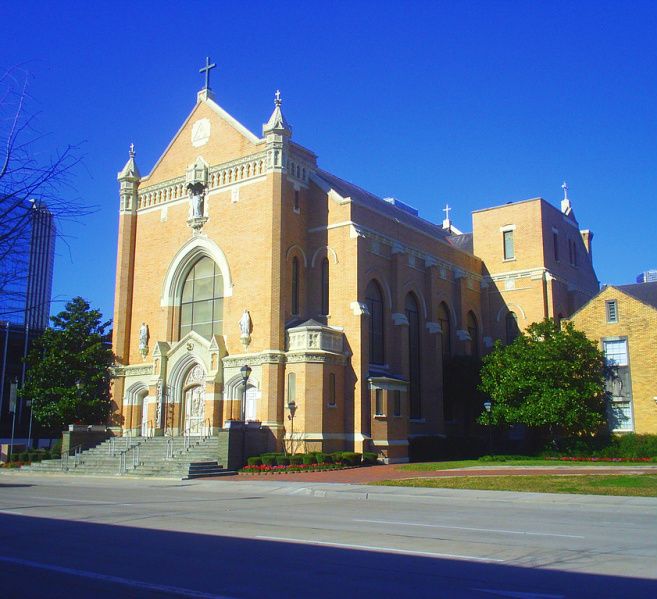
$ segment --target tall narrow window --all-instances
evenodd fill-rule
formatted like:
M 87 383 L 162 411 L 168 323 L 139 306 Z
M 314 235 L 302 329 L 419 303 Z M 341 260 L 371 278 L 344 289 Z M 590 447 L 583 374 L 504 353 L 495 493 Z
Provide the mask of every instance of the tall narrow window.
M 329 261 L 327 257 L 322 260 L 321 269 L 321 314 L 325 316 L 329 315 Z
M 629 367 L 628 348 L 627 339 L 603 340 L 603 350 L 609 371 L 606 383 L 606 388 L 610 401 L 608 405 L 608 419 L 610 427 L 614 431 L 630 431 L 634 430 L 632 410 L 632 400 L 631 379 Z
M 300 211 L 300 194 L 299 190 L 295 190 L 294 193 L 294 203 L 293 205 L 295 213 Z
M 554 259 L 557 263 L 559 260 L 559 246 L 558 241 L 559 237 L 557 232 L 553 230 L 553 245 Z
M 376 364 L 384 364 L 385 360 L 384 351 L 384 311 L 383 296 L 380 287 L 375 281 L 371 281 L 366 289 L 366 302 L 370 316 L 369 317 L 369 363 Z
M 467 328 L 469 335 L 471 339 L 470 344 L 470 355 L 475 357 L 479 357 L 479 340 L 477 319 L 472 311 L 469 311 L 467 317 Z
M 407 294 L 405 304 L 405 310 L 408 323 L 409 347 L 409 380 L 410 402 L 410 418 L 415 419 L 421 418 L 421 399 L 420 376 L 420 361 L 421 357 L 420 340 L 420 328 L 418 304 L 415 298 L 412 294 Z
M 506 343 L 511 344 L 518 336 L 520 331 L 518 326 L 517 315 L 512 311 L 507 313 L 506 320 Z
M 183 285 L 180 309 L 180 325 L 179 334 L 181 339 L 192 330 L 209 340 L 213 335 L 222 333 L 223 317 L 223 278 L 221 272 L 212 259 L 204 257 L 198 260 L 190 270 Z
M 299 261 L 297 257 L 294 257 L 292 261 L 291 299 L 291 311 L 293 315 L 299 315 Z
M 443 359 L 450 355 L 451 355 L 451 338 L 450 315 L 447 305 L 443 302 L 441 302 L 438 309 L 438 320 L 441 330 L 442 359 Z
M 398 389 L 393 392 L 393 416 L 397 417 L 401 417 L 401 393 Z
M 606 315 L 607 323 L 618 323 L 618 316 L 617 301 L 615 300 L 605 301 L 606 311 Z
M 384 416 L 383 395 L 383 389 L 375 389 L 375 416 Z
M 514 230 L 508 230 L 503 232 L 503 243 L 504 259 L 509 260 L 515 258 L 514 247 Z
M 329 373 L 329 389 L 328 406 L 333 408 L 336 404 L 336 377 L 335 373 Z

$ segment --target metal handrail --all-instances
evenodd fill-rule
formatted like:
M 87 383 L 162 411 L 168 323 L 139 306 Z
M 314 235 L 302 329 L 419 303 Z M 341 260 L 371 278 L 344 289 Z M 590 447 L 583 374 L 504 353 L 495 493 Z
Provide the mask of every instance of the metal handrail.
M 83 449 L 83 445 L 80 444 L 73 447 L 74 448 L 69 448 L 69 450 L 61 455 L 61 467 L 62 471 L 67 471 L 69 468 L 69 458 L 73 453 L 74 463 L 74 467 L 77 467 L 80 463 L 80 459 Z
M 146 423 L 142 422 L 141 428 L 142 436 L 148 438 L 155 436 L 155 421 L 152 419 L 145 422 Z M 144 430 L 144 424 L 146 427 L 146 434 L 143 434 Z
M 194 432 L 198 432 L 199 428 L 198 424 L 196 425 L 191 425 L 185 428 L 183 432 L 184 440 L 184 450 L 188 451 L 191 446 L 191 436 L 192 428 L 194 428 Z M 211 426 L 211 422 L 209 418 L 206 418 L 201 426 L 201 434 L 194 435 L 195 437 L 199 437 L 204 440 L 210 436 Z M 205 432 L 202 432 L 204 428 Z
M 125 474 L 127 470 L 127 456 L 129 452 L 132 452 L 132 470 L 136 469 L 137 467 L 141 465 L 140 454 L 140 443 L 138 442 L 133 444 L 128 441 L 126 449 L 120 451 L 119 456 L 119 474 Z

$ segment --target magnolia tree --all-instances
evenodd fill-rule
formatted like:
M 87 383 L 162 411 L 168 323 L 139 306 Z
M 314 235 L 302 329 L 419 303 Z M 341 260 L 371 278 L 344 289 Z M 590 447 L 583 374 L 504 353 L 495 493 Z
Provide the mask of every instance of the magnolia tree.
M 483 361 L 480 389 L 491 397 L 492 403 L 490 414 L 484 412 L 479 419 L 482 424 L 521 424 L 548 435 L 556 443 L 561 435 L 590 434 L 597 432 L 606 421 L 605 365 L 603 353 L 583 333 L 574 329 L 572 323 L 563 323 L 561 329 L 552 319 L 530 325 L 511 345 L 504 346 L 498 341 L 494 350 Z
M 32 401 L 32 412 L 35 419 L 46 428 L 62 427 L 71 423 L 100 424 L 108 422 L 111 407 L 110 390 L 110 371 L 114 358 L 109 343 L 109 321 L 103 322 L 100 311 L 92 309 L 84 299 L 77 297 L 65 305 L 65 310 L 51 318 L 53 326 L 34 342 L 27 361 L 28 367 L 26 381 L 21 393 L 22 397 Z

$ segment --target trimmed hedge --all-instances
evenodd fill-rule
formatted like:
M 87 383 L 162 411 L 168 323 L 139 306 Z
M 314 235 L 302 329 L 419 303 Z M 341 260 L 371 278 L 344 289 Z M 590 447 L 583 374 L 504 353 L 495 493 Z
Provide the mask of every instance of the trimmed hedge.
M 290 465 L 290 458 L 287 456 L 276 456 L 276 464 L 285 466 Z
M 317 462 L 317 458 L 313 455 L 309 454 L 305 454 L 304 456 L 303 454 L 303 464 L 316 464 Z
M 377 464 L 378 460 L 378 456 L 377 453 L 373 452 L 363 452 L 363 456 L 362 457 L 363 463 L 369 465 L 373 465 Z
M 257 456 L 253 457 L 249 457 L 247 460 L 247 464 L 250 466 L 258 466 L 262 465 L 262 461 L 261 457 Z
M 262 463 L 262 465 L 271 466 L 276 465 L 276 462 L 277 456 L 273 455 L 264 455 L 264 453 L 261 457 Z
M 361 453 L 349 452 L 341 452 L 341 462 L 346 465 L 355 466 L 360 465 L 362 457 Z
M 304 463 L 303 458 L 304 456 L 301 454 L 297 454 L 293 455 L 289 456 L 290 461 L 290 465 L 300 465 Z

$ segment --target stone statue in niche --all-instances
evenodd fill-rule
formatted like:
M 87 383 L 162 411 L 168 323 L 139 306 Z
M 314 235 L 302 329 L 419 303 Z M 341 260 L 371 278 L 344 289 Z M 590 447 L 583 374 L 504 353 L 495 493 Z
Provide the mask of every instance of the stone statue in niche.
M 240 338 L 243 345 L 245 349 L 250 344 L 251 336 L 251 328 L 252 324 L 249 312 L 248 310 L 244 310 L 239 322 L 240 332 Z
M 187 184 L 187 188 L 189 192 L 190 200 L 190 219 L 200 219 L 204 218 L 204 206 L 205 186 L 201 183 L 195 183 Z

